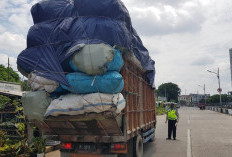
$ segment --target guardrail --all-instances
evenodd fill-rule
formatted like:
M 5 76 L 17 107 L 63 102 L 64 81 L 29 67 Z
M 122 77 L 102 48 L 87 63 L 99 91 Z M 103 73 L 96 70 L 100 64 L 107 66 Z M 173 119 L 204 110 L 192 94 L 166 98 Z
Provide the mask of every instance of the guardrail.
M 206 109 L 209 110 L 221 113 L 227 114 L 232 116 L 232 108 L 227 108 L 216 106 L 206 106 Z

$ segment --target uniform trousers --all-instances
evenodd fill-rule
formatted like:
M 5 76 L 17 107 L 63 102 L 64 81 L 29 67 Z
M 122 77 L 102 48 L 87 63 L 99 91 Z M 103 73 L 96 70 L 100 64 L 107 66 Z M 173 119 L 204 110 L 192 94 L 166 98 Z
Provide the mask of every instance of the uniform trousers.
M 176 136 L 176 125 L 175 125 L 177 121 L 175 120 L 168 120 L 168 138 L 171 139 L 171 135 L 173 134 L 173 137 L 175 140 Z

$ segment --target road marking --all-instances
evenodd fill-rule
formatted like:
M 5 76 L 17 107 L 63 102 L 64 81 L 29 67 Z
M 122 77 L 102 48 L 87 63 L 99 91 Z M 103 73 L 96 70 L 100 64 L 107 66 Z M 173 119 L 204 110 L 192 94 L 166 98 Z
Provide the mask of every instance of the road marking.
M 187 157 L 192 157 L 191 146 L 191 142 L 190 133 L 191 135 L 190 129 L 188 129 L 187 134 Z
M 190 120 L 188 120 L 188 124 L 190 124 Z

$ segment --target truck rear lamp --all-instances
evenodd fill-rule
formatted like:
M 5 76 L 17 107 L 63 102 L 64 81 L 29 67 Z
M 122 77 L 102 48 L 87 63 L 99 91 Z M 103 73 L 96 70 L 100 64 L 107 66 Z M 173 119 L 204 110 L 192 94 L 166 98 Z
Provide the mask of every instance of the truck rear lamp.
M 73 147 L 72 143 L 63 143 L 62 148 L 65 149 L 72 149 Z
M 112 144 L 111 149 L 114 150 L 125 150 L 126 148 L 126 144 Z

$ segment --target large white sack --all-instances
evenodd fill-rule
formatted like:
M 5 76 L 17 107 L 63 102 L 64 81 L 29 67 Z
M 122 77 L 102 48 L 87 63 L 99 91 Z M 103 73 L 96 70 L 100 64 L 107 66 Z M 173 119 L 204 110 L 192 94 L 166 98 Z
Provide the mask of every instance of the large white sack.
M 114 56 L 114 49 L 110 46 L 106 44 L 88 44 L 90 45 L 85 45 L 82 49 L 75 54 L 73 56 L 71 60 L 71 67 L 76 71 L 80 71 L 88 74 L 89 75 L 96 75 L 103 74 L 107 69 L 107 65 L 113 60 Z
M 28 83 L 32 89 L 33 90 L 44 90 L 48 92 L 48 93 L 52 93 L 53 92 L 59 87 L 59 83 L 55 81 L 48 79 L 45 78 L 37 75 L 34 73 L 32 73 L 28 75 Z
M 69 94 L 60 96 L 58 99 L 54 99 L 51 103 L 46 112 L 45 116 L 72 115 L 81 115 L 81 114 L 93 112 L 98 113 L 111 110 L 116 107 L 116 113 L 120 113 L 125 107 L 126 103 L 122 93 L 114 94 L 93 93 L 85 95 Z

